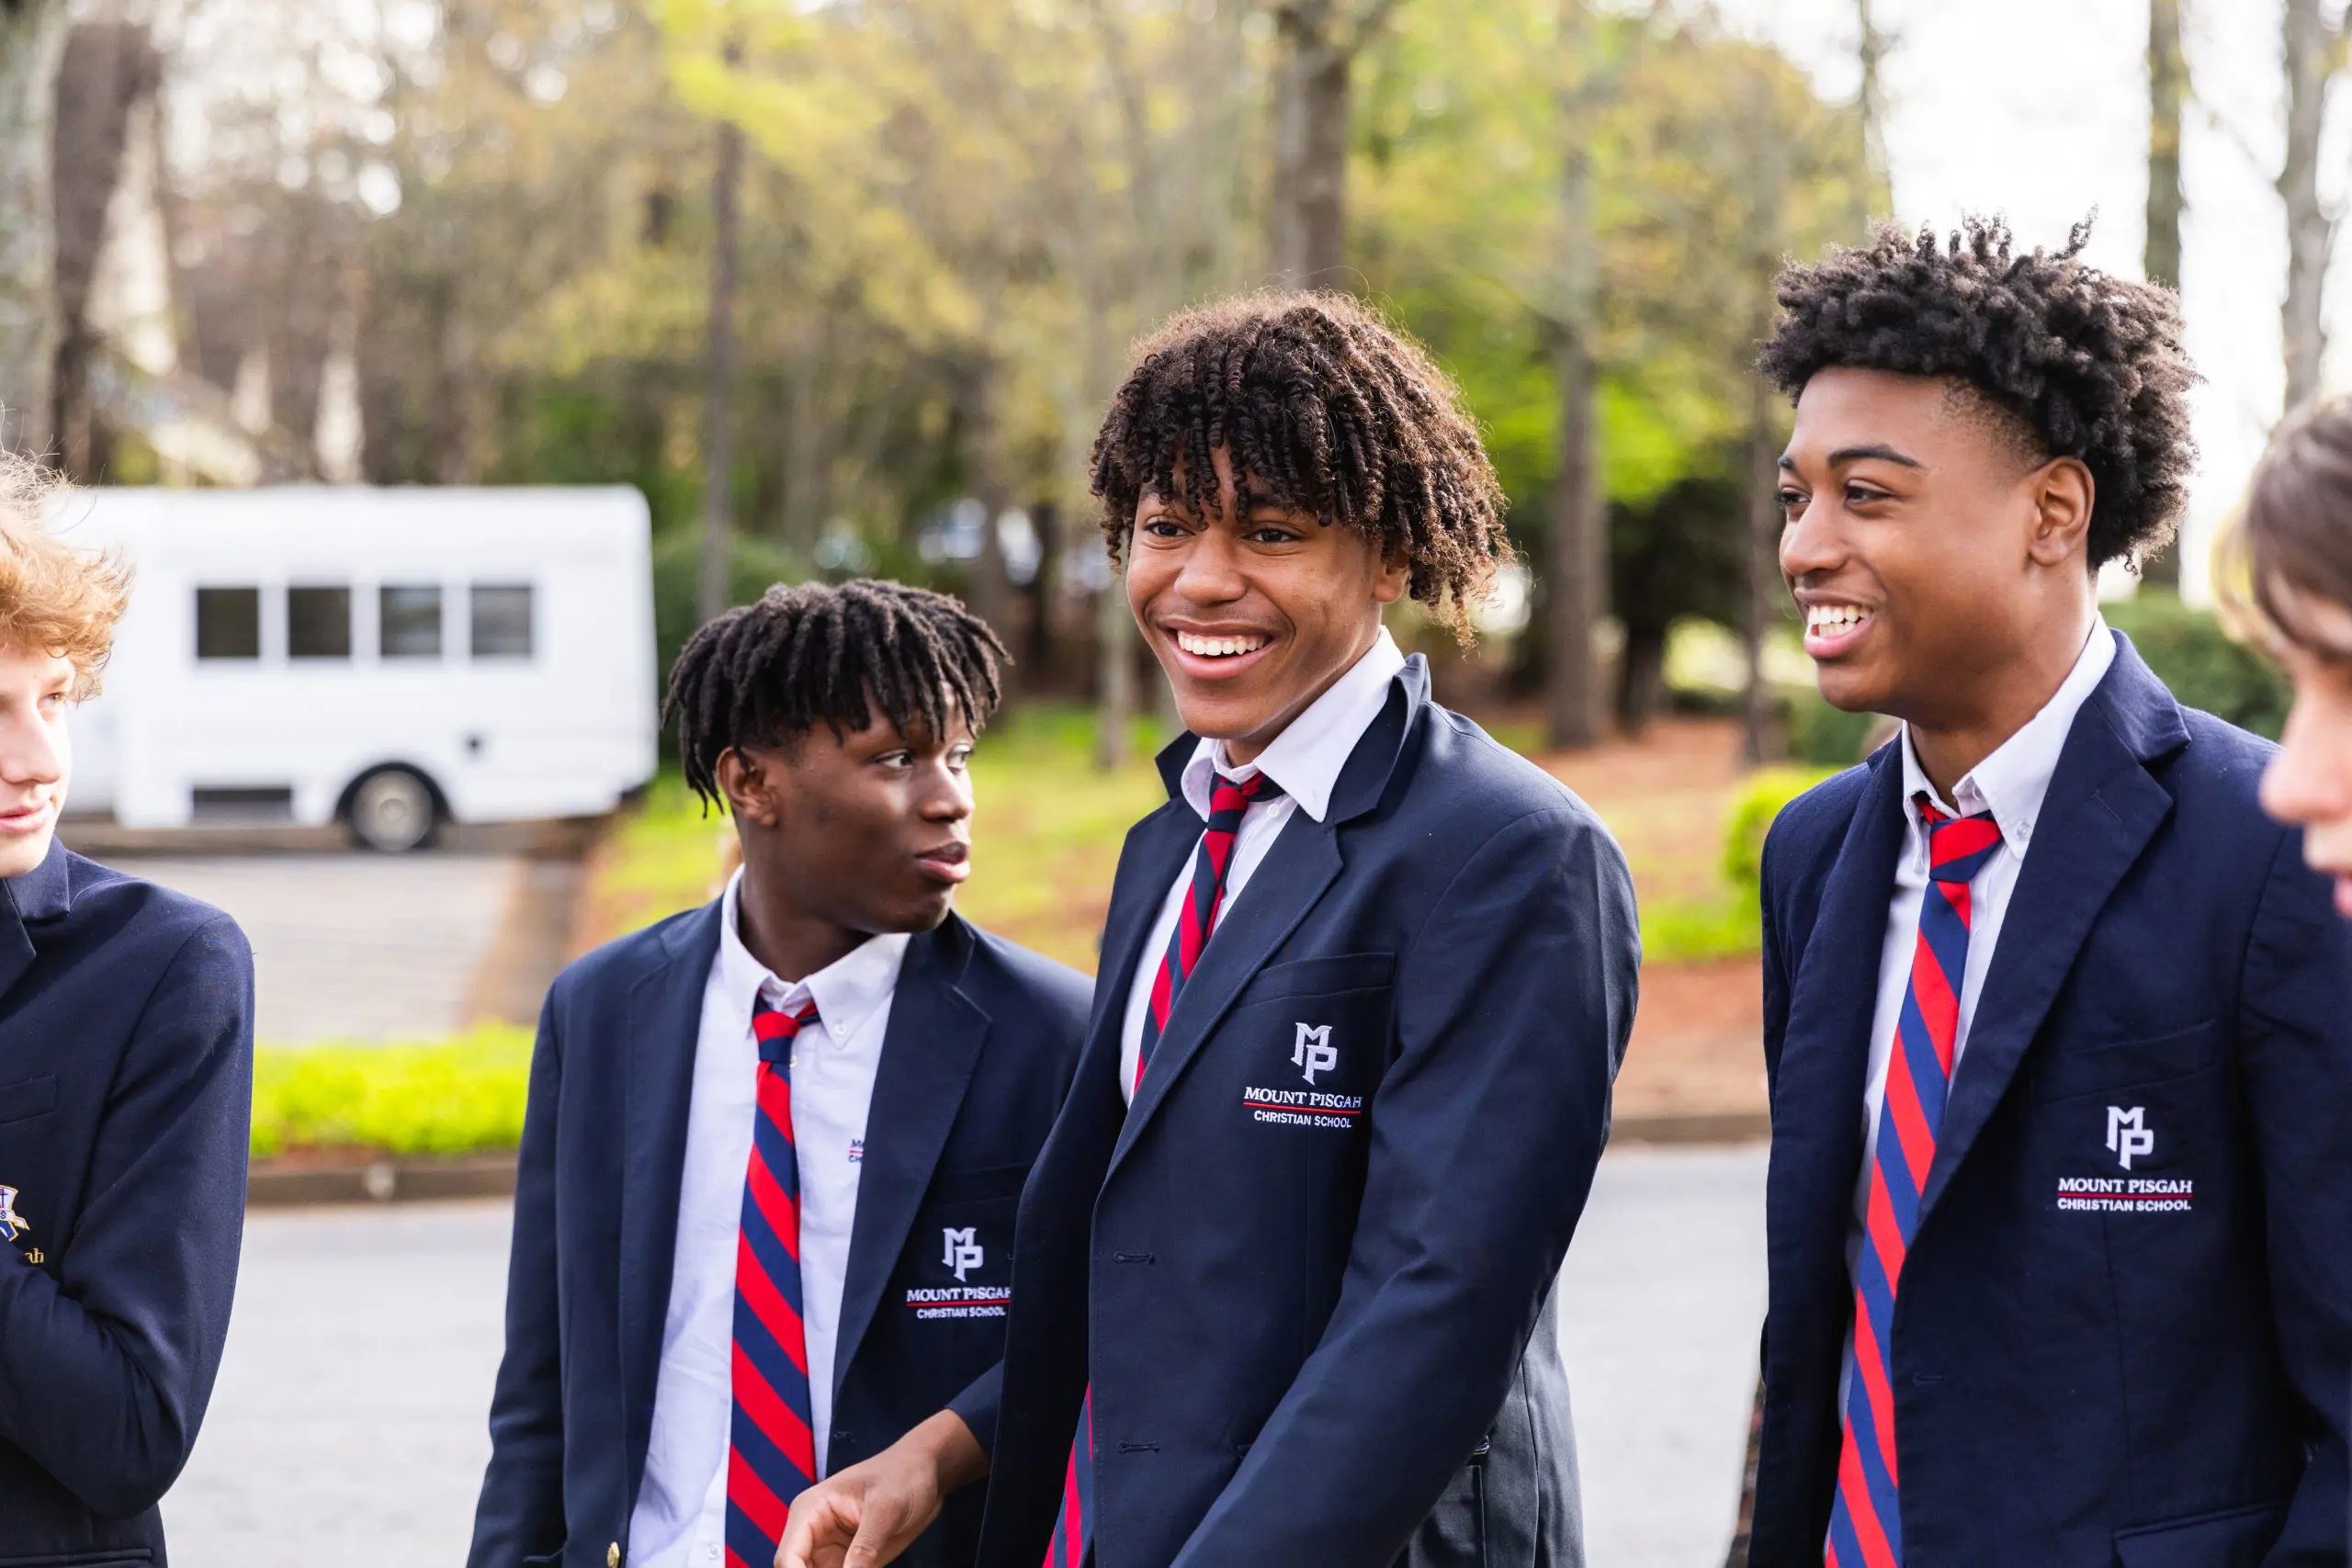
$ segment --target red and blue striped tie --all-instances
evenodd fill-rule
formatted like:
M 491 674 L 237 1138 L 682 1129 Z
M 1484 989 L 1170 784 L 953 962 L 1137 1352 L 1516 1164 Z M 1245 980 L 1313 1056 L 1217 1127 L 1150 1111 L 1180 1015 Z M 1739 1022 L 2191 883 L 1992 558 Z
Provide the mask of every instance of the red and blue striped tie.
M 752 1022 L 760 1055 L 753 1137 L 741 1213 L 737 1268 L 731 1371 L 732 1404 L 726 1519 L 727 1568 L 768 1568 L 775 1559 L 791 1501 L 816 1480 L 799 1255 L 799 1191 L 790 1100 L 790 1049 L 797 1034 L 819 1017 L 813 1000 L 793 1014 L 756 1005 Z
M 1917 1225 L 1922 1195 L 1933 1162 L 1951 1074 L 1971 923 L 1970 882 L 2003 840 L 1990 813 L 1952 819 L 1921 798 L 1917 806 L 1929 834 L 1930 882 L 1924 894 L 1910 975 L 1887 1070 L 1857 1274 L 1849 1386 L 1826 1560 L 1831 1568 L 1899 1568 L 1903 1556 L 1892 1362 L 1892 1319 L 1905 1258 Z
M 1139 1091 L 1146 1067 L 1163 1032 L 1178 993 L 1196 966 L 1220 916 L 1234 845 L 1248 807 L 1282 797 L 1282 787 L 1261 773 L 1240 784 L 1217 774 L 1213 780 L 1210 809 L 1193 861 L 1193 880 L 1154 979 L 1142 1028 L 1136 1066 L 1130 1095 Z M 1091 1390 L 1081 1406 L 1080 1432 L 1073 1442 L 1067 1465 L 1064 1496 L 1043 1568 L 1081 1568 L 1092 1533 L 1094 1489 Z

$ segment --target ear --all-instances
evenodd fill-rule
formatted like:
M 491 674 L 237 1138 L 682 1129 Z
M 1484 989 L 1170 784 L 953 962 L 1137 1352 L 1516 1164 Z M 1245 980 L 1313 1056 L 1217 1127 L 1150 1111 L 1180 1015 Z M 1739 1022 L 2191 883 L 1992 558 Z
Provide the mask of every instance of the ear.
M 2031 531 L 2028 543 L 2030 559 L 2046 568 L 2083 559 L 2095 504 L 2096 483 L 2087 467 L 2075 457 L 2055 457 L 2028 477 L 2034 513 Z
M 1394 604 L 1403 597 L 1410 583 L 1410 561 L 1406 550 L 1400 547 L 1383 558 L 1374 587 L 1374 598 L 1380 604 Z
M 771 829 L 778 826 L 783 812 L 776 788 L 780 760 L 773 755 L 729 748 L 720 753 L 715 769 L 718 785 L 739 824 Z

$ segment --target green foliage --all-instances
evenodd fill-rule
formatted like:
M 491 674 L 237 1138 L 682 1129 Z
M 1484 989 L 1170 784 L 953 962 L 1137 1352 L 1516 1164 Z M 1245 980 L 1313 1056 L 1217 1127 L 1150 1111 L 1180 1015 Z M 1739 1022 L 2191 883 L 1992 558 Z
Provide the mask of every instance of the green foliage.
M 1639 911 L 1644 965 L 1696 963 L 1757 953 L 1760 942 L 1760 913 L 1756 898 L 1752 896 L 1706 900 L 1675 900 L 1645 905 Z
M 1760 884 L 1760 857 L 1770 826 L 1784 807 L 1830 775 L 1829 769 L 1782 767 L 1762 770 L 1749 779 L 1736 800 L 1726 827 L 1723 860 L 1724 874 L 1752 906 Z
M 1881 716 L 1868 712 L 1851 713 L 1837 708 L 1821 696 L 1816 686 L 1809 684 L 1781 686 L 1776 694 L 1781 705 L 1789 757 L 1798 762 L 1836 769 L 1850 766 L 1863 760 L 1864 749 Z
M 326 1044 L 300 1047 L 265 1047 L 256 1052 L 251 1151 L 257 1158 L 294 1150 L 358 1148 L 396 1156 L 444 1156 L 513 1149 L 519 1145 L 534 1033 L 524 1026 L 483 1025 L 446 1042 L 397 1044 Z
M 2274 739 L 2280 734 L 2291 699 L 2291 688 L 2276 665 L 2256 649 L 2231 637 L 2212 613 L 2188 605 L 2170 591 L 2143 587 L 2134 598 L 2104 606 L 2109 625 L 2129 636 L 2139 653 L 2181 704 L 2209 712 L 2244 728 Z

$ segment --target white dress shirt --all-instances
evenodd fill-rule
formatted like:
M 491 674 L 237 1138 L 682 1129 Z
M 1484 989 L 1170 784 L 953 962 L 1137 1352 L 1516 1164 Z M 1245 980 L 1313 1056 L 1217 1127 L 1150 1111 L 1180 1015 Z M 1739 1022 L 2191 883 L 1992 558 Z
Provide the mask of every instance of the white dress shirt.
M 1916 804 L 1923 795 L 1949 817 L 1992 811 L 2002 839 L 1970 882 L 1970 935 L 1960 991 L 1951 1073 L 1957 1081 L 1977 1005 L 2046 794 L 2078 711 L 2112 666 L 2117 646 L 2102 617 L 2097 619 L 2072 671 L 2040 711 L 1956 784 L 1950 802 L 1939 796 L 1918 762 L 1905 725 L 1899 736 L 1905 837 L 1897 865 L 1883 950 L 1863 1107 L 1865 1155 L 1856 1184 L 1846 1254 L 1851 1277 L 1860 1257 L 1886 1078 L 1916 949 L 1921 907 L 1929 878 L 1929 838 Z M 1850 1371 L 1851 1326 L 1842 1364 Z M 1839 1408 L 1842 1416 L 1847 1393 L 1841 1376 Z
M 867 1119 L 897 979 L 909 940 L 904 934 L 878 935 L 799 983 L 783 983 L 749 953 L 739 935 L 740 870 L 723 893 L 719 944 L 706 985 L 695 1054 L 673 1280 L 665 1318 L 646 1466 L 630 1521 L 630 1562 L 639 1568 L 706 1568 L 725 1560 L 726 1469 L 732 1410 L 731 1359 L 738 1237 L 754 1123 L 759 1056 L 751 1025 L 756 998 L 790 1012 L 814 999 L 820 1017 L 791 1043 L 791 1113 L 799 1176 L 801 1283 L 817 1472 L 825 1474 L 837 1336 Z
M 1385 706 L 1393 679 L 1404 667 L 1405 658 L 1385 627 L 1370 649 L 1276 737 L 1250 765 L 1227 767 L 1222 741 L 1203 738 L 1184 768 L 1179 784 L 1186 802 L 1206 823 L 1216 773 L 1241 784 L 1263 773 L 1285 792 L 1272 801 L 1251 804 L 1245 811 L 1227 865 L 1220 926 L 1295 811 L 1303 810 L 1317 823 L 1325 819 L 1331 794 L 1351 754 Z M 1145 1019 L 1161 955 L 1166 952 L 1193 880 L 1196 851 L 1187 856 L 1168 893 L 1138 961 L 1123 1021 L 1120 1077 L 1121 1091 L 1132 1101 Z

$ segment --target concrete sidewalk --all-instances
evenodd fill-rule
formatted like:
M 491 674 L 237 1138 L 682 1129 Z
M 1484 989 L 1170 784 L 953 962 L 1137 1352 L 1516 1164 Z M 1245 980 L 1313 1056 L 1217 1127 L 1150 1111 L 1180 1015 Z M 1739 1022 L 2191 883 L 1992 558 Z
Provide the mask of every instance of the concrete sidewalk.
M 488 1440 L 483 1420 L 498 1357 L 509 1210 L 481 1202 L 259 1214 L 251 1221 L 228 1359 L 193 1462 L 164 1506 L 174 1561 L 183 1568 L 402 1568 L 462 1562 Z M 1734 1506 L 1763 1301 L 1762 1149 L 1625 1150 L 1607 1157 L 1565 1275 L 1564 1314 L 1592 1568 L 1717 1568 Z

